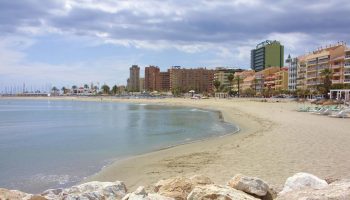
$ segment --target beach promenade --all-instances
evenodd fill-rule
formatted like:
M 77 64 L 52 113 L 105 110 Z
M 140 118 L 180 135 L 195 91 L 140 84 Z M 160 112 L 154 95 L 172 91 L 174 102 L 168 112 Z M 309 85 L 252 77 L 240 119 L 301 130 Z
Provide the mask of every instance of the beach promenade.
M 134 189 L 140 185 L 148 186 L 162 179 L 181 175 L 188 176 L 196 174 L 203 174 L 209 177 L 216 183 L 223 184 L 227 181 L 227 177 L 231 177 L 238 173 L 259 177 L 274 185 L 282 186 L 286 178 L 298 172 L 306 172 L 314 174 L 322 178 L 350 178 L 350 162 L 348 158 L 350 154 L 350 119 L 341 119 L 298 112 L 294 111 L 302 105 L 295 102 L 260 102 L 243 99 L 210 99 L 196 100 L 175 98 L 171 99 L 110 99 L 106 98 L 102 101 L 132 102 L 137 103 L 156 104 L 185 106 L 217 110 L 221 111 L 225 121 L 237 124 L 242 129 L 239 133 L 178 146 L 130 158 L 116 162 L 106 167 L 99 173 L 84 180 L 112 181 L 119 180 L 124 181 L 129 188 Z

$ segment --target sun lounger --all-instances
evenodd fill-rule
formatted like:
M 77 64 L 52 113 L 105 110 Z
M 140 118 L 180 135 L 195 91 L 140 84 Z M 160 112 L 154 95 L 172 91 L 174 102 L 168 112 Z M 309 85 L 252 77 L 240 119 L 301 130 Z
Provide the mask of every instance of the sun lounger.
M 350 108 L 346 108 L 348 109 L 344 109 L 340 111 L 335 114 L 329 115 L 330 117 L 345 118 L 349 117 L 350 112 Z

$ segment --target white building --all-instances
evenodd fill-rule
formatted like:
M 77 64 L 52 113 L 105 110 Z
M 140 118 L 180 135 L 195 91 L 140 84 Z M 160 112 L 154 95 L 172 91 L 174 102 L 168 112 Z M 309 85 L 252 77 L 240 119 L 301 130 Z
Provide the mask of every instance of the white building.
M 291 91 L 295 91 L 297 88 L 297 74 L 298 62 L 298 58 L 291 58 L 290 54 L 285 62 L 288 63 L 288 90 Z

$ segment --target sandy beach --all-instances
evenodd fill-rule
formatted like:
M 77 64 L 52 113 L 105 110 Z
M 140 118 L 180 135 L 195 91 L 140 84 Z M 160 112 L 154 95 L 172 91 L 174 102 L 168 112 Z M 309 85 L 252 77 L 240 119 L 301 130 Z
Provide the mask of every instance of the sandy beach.
M 150 186 L 159 180 L 177 176 L 191 176 L 195 174 L 203 174 L 212 179 L 215 183 L 224 184 L 238 172 L 249 176 L 256 176 L 266 180 L 269 184 L 280 187 L 287 178 L 298 172 L 307 172 L 323 178 L 350 178 L 350 162 L 349 158 L 350 152 L 350 119 L 342 119 L 316 115 L 309 113 L 296 112 L 296 109 L 305 105 L 294 102 L 262 102 L 245 99 L 205 99 L 199 100 L 175 98 L 163 99 L 118 99 L 107 97 L 103 97 L 102 101 L 124 102 L 135 103 L 184 106 L 221 111 L 224 120 L 238 125 L 241 130 L 237 133 L 195 142 L 136 156 L 116 162 L 102 169 L 99 173 L 87 178 L 84 182 L 93 181 L 124 181 L 129 189 L 133 190 L 139 185 Z M 39 99 L 57 99 L 87 101 L 101 101 L 101 98 L 66 97 L 62 98 L 49 97 Z
M 104 168 L 101 172 L 86 179 L 86 181 L 112 181 L 119 180 L 124 181 L 129 188 L 133 189 L 141 185 L 150 186 L 159 180 L 177 176 L 190 176 L 196 174 L 203 174 L 209 177 L 216 183 L 223 184 L 231 177 L 238 173 L 262 178 L 271 184 L 280 186 L 290 176 L 298 172 L 308 172 L 324 178 L 350 178 L 350 163 L 349 159 L 350 151 L 350 119 L 341 119 L 315 115 L 310 113 L 301 113 L 294 110 L 303 105 L 295 102 L 259 102 L 243 99 L 214 99 L 202 100 L 180 99 L 159 99 L 145 100 L 139 99 L 113 100 L 127 102 L 187 106 L 221 111 L 225 121 L 237 124 L 241 128 L 240 133 L 178 146 L 122 160 Z

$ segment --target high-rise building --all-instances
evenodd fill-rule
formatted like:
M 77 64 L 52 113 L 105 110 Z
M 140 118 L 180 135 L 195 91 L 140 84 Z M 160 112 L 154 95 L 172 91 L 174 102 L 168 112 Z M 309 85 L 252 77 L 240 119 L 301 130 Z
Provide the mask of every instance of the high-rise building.
M 150 91 L 157 91 L 160 80 L 159 81 L 160 75 L 159 77 L 160 71 L 159 67 L 155 66 L 148 66 L 150 67 L 145 67 L 145 90 Z
M 189 69 L 182 68 L 178 66 L 174 66 L 169 70 L 170 76 L 170 89 L 172 90 L 177 89 L 181 91 L 182 92 L 190 92 L 188 91 L 193 90 L 196 92 L 202 93 L 204 92 L 208 92 L 208 93 L 213 91 L 213 85 L 214 75 L 216 71 L 214 70 L 210 70 L 205 68 Z
M 157 90 L 160 91 L 169 91 L 170 89 L 170 74 L 169 70 L 166 72 L 160 72 L 159 75 L 159 84 L 157 86 Z
M 129 68 L 130 72 L 129 78 L 127 82 L 128 91 L 135 92 L 139 92 L 140 90 L 140 85 L 139 81 L 140 77 L 140 67 L 139 69 L 138 65 L 131 65 L 133 66 Z
M 150 66 L 145 68 L 145 90 L 150 91 L 169 91 L 170 89 L 170 75 L 169 70 L 166 72 L 160 72 L 160 71 L 159 67 L 155 66 Z
M 285 62 L 288 64 L 288 90 L 291 91 L 295 91 L 297 87 L 297 76 L 298 62 L 298 58 L 291 58 L 290 54 Z
M 283 67 L 284 63 L 284 46 L 280 44 L 281 43 L 277 41 L 273 41 L 267 40 L 257 45 L 255 49 L 251 50 L 251 68 L 256 71 L 260 71 L 266 69 L 264 68 L 273 67 Z
M 145 89 L 145 78 L 141 78 L 139 79 L 139 83 L 140 87 L 139 85 L 140 91 L 141 92 L 143 92 Z

